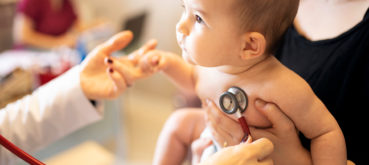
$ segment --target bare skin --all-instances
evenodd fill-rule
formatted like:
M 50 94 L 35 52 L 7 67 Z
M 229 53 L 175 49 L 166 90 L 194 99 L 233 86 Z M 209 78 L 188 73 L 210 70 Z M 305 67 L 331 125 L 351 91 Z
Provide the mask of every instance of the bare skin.
M 256 100 L 260 99 L 266 102 L 272 103 L 281 110 L 293 124 L 284 129 L 296 136 L 295 127 L 306 137 L 312 140 L 310 156 L 295 140 L 294 143 L 303 154 L 307 163 L 311 163 L 308 159 L 311 157 L 313 164 L 346 164 L 346 150 L 343 135 L 337 123 L 333 117 L 304 80 L 293 72 L 285 67 L 269 54 L 265 54 L 266 42 L 264 36 L 256 32 L 237 33 L 237 28 L 229 25 L 234 24 L 236 20 L 229 13 L 227 6 L 231 5 L 232 1 L 220 2 L 209 1 L 185 0 L 184 3 L 186 11 L 177 25 L 177 38 L 182 51 L 182 55 L 186 62 L 177 56 L 170 53 L 155 50 L 147 53 L 143 60 L 143 69 L 151 72 L 162 71 L 181 88 L 197 94 L 203 100 L 209 100 L 218 107 L 219 96 L 231 86 L 237 86 L 241 88 L 248 94 L 250 104 L 245 115 L 253 135 L 253 130 L 274 128 L 275 124 L 261 112 L 257 110 Z M 154 160 L 154 164 L 174 164 L 179 161 L 183 160 L 184 153 L 177 153 L 180 158 L 171 156 L 174 151 L 185 151 L 174 145 L 166 144 L 171 147 L 164 153 L 160 153 L 159 158 Z M 290 155 L 276 152 L 271 155 L 275 164 L 295 164 L 288 159 L 295 159 Z M 283 147 L 294 147 L 295 145 L 283 145 L 282 141 L 274 141 L 277 150 L 286 151 Z M 177 129 L 180 137 L 189 137 L 185 142 L 193 140 L 195 136 L 186 136 L 180 133 L 188 127 L 180 127 L 183 129 Z M 233 140 L 226 142 L 230 145 L 240 143 Z M 182 125 L 178 121 L 168 125 Z M 214 132 L 222 132 L 214 127 Z M 222 127 L 224 132 L 228 132 L 226 127 Z M 226 136 L 233 137 L 233 132 Z M 199 129 L 191 127 L 194 132 Z M 225 141 L 218 141 L 220 145 Z M 196 132 L 190 135 L 197 135 Z M 148 64 L 152 66 L 144 66 Z M 201 128 L 205 126 L 197 126 Z

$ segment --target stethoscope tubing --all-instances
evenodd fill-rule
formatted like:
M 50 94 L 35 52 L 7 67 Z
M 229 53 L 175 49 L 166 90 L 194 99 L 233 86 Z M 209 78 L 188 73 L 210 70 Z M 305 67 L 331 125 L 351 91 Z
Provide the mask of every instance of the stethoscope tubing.
M 6 148 L 17 156 L 22 159 L 26 162 L 32 165 L 45 165 L 45 164 L 33 157 L 21 149 L 16 146 L 0 134 L 0 144 Z

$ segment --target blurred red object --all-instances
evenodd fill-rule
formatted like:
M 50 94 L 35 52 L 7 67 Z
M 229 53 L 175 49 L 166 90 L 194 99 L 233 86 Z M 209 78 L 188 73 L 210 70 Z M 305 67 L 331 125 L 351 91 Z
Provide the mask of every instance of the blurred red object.
M 72 67 L 70 63 L 65 61 L 61 63 L 63 64 L 62 65 L 61 70 L 56 73 L 49 67 L 44 69 L 45 70 L 41 73 L 38 73 L 37 78 L 38 78 L 39 86 L 43 85 L 47 83 L 55 78 L 59 76 L 70 69 Z

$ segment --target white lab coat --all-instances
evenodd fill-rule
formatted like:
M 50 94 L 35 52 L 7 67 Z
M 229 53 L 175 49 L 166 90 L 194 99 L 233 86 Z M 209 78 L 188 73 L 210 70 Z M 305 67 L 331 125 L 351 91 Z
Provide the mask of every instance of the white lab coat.
M 80 67 L 76 66 L 64 74 L 38 89 L 31 95 L 29 95 L 13 103 L 9 104 L 4 108 L 0 110 L 0 133 L 6 138 L 25 151 L 31 153 L 40 149 L 62 137 L 78 129 L 102 118 L 102 106 L 96 109 L 84 95 L 81 88 L 79 78 Z M 16 156 L 7 150 L 2 146 L 0 146 L 0 165 L 6 165 L 15 164 Z

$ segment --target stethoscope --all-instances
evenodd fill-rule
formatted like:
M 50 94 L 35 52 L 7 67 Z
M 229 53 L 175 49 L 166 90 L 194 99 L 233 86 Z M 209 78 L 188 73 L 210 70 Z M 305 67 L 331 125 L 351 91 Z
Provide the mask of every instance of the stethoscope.
M 241 89 L 241 88 L 233 86 L 234 87 L 231 87 L 225 92 L 220 96 L 219 103 L 222 110 L 224 112 L 230 115 L 234 115 L 235 114 L 239 122 L 244 133 L 244 137 L 241 142 L 245 142 L 250 134 L 249 128 L 245 118 L 242 114 L 246 111 L 248 104 L 248 98 L 246 92 Z
M 25 161 L 26 162 L 32 165 L 45 165 L 44 163 L 38 160 L 27 153 L 13 144 L 0 134 L 0 144 L 6 148 L 14 154 Z

